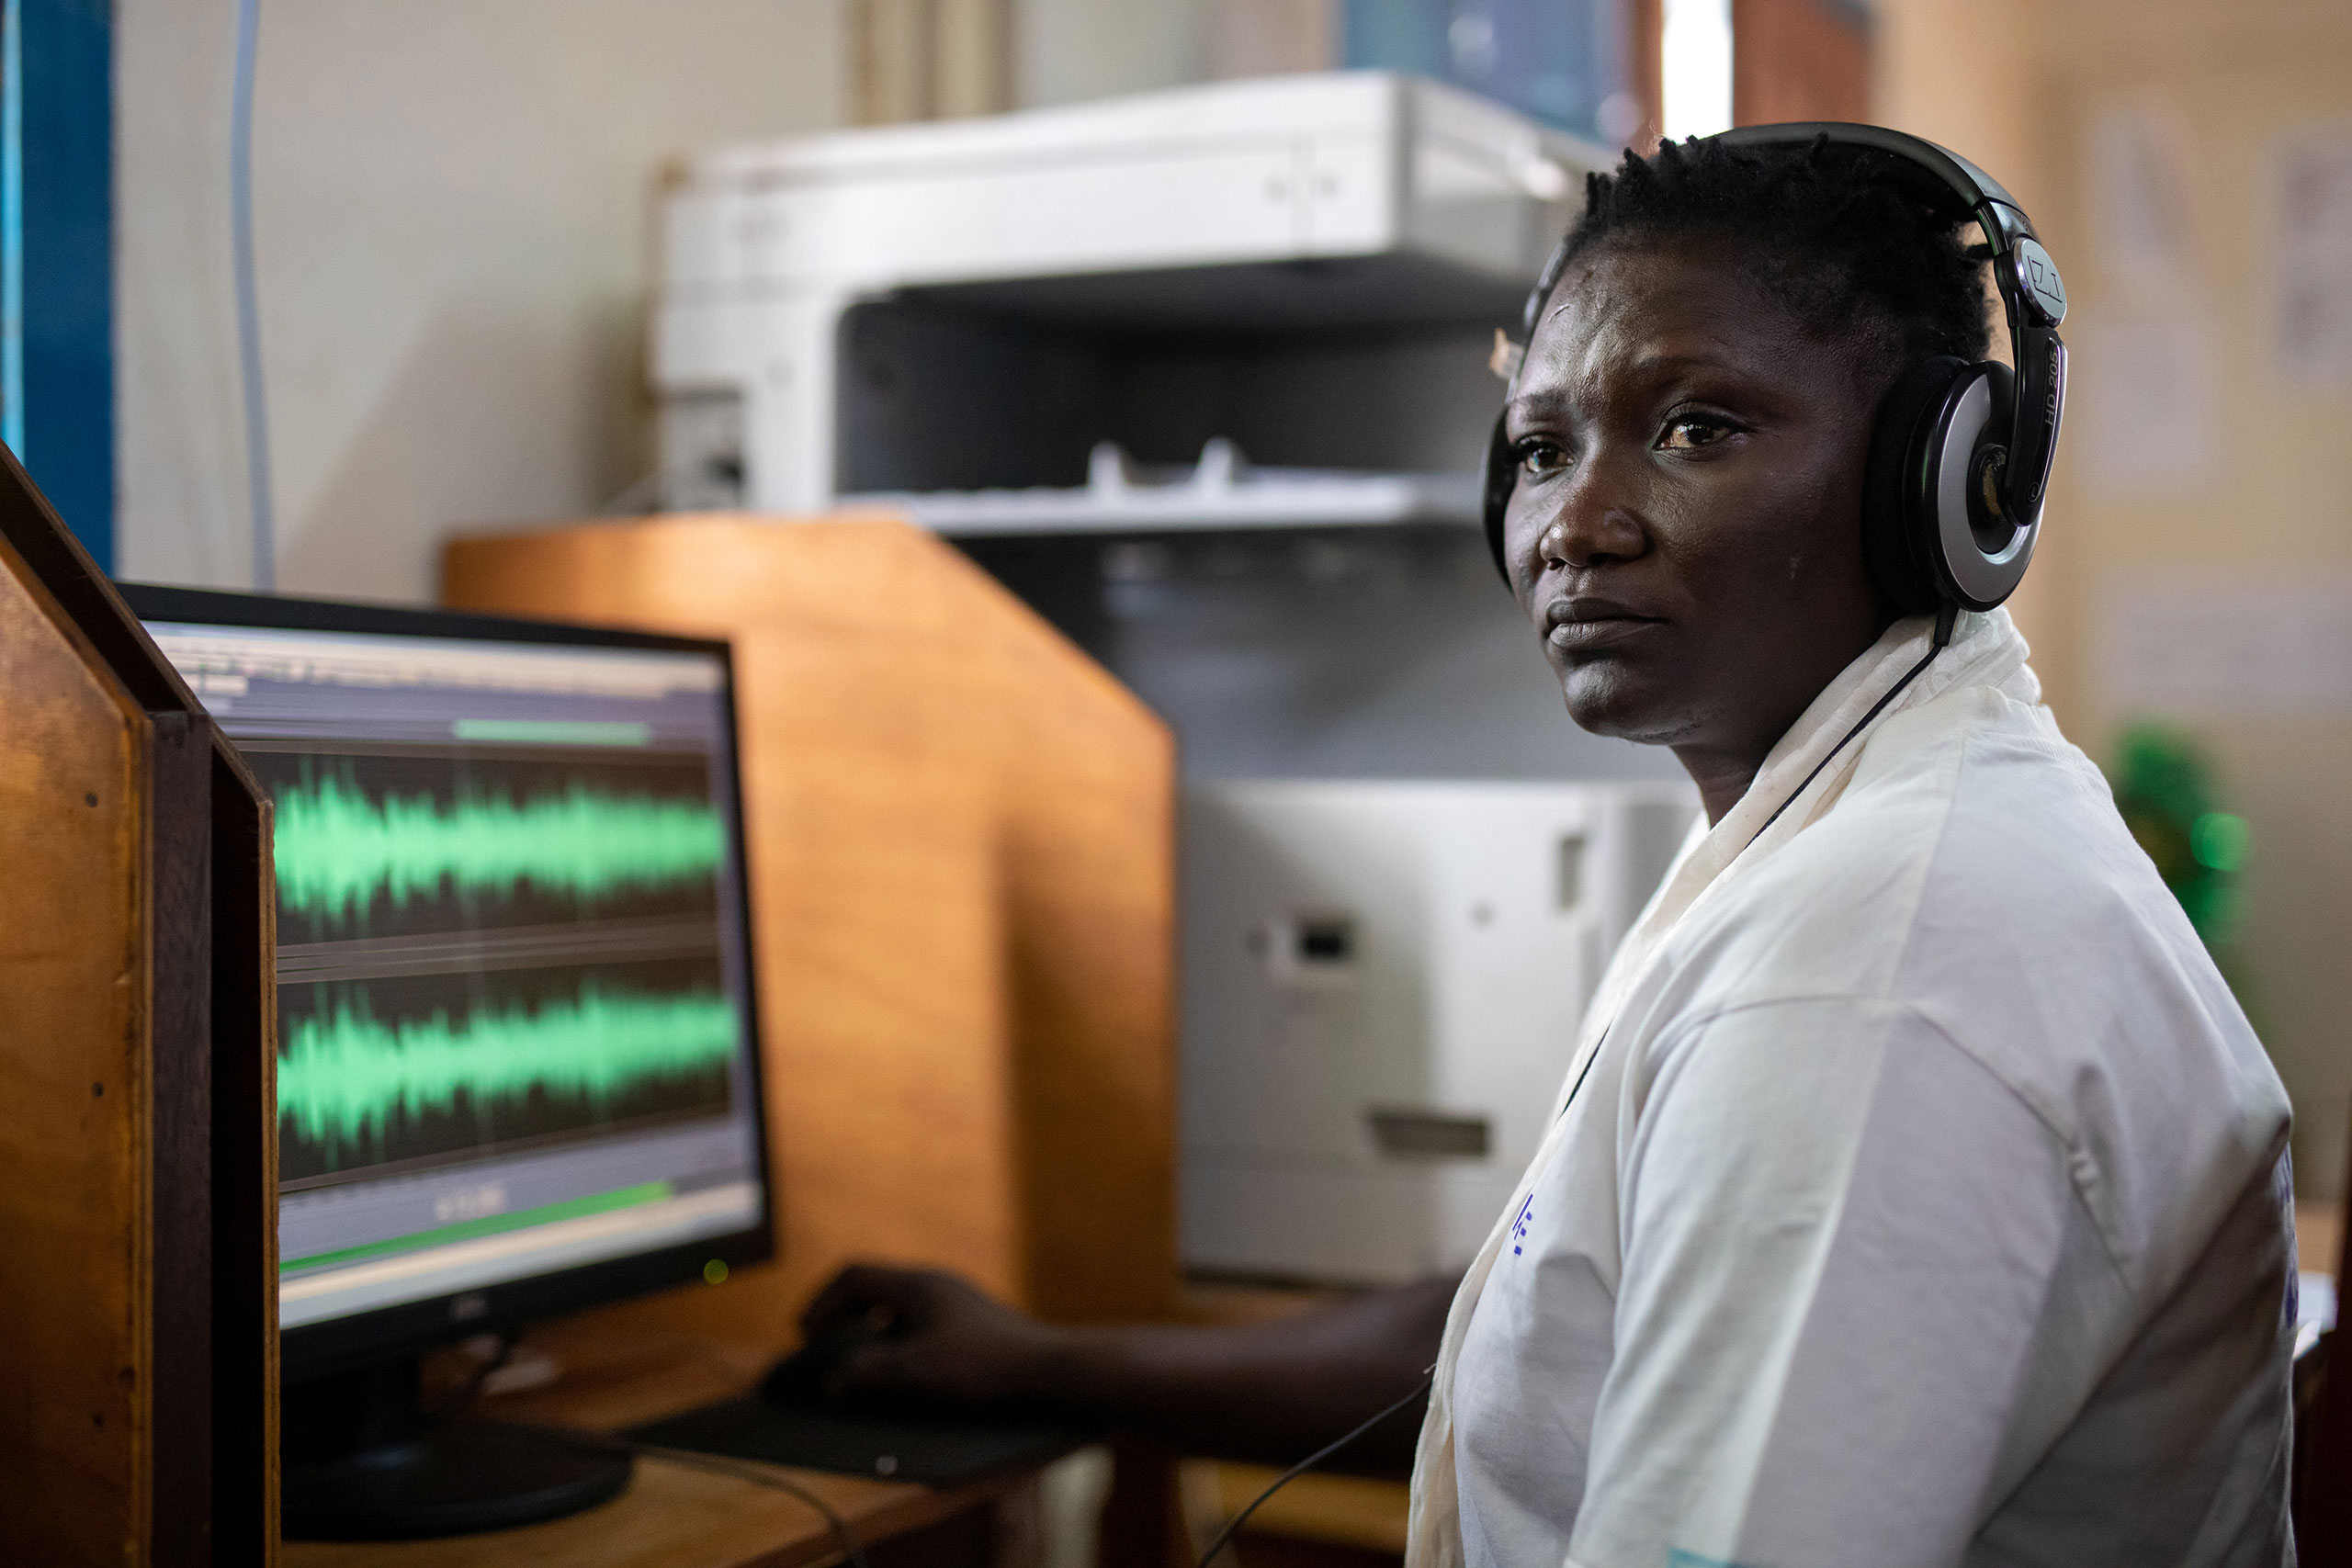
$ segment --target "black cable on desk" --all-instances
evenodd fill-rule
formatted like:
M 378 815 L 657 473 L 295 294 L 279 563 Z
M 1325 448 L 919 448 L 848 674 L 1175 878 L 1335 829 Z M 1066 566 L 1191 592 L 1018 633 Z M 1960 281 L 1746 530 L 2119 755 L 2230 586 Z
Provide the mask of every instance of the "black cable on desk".
M 844 1517 L 816 1492 L 766 1467 L 719 1456 L 641 1443 L 623 1438 L 534 1426 L 531 1429 L 576 1448 L 653 1459 L 720 1474 L 787 1494 L 808 1505 L 825 1519 L 851 1568 L 870 1568 L 861 1539 Z M 444 1421 L 472 1406 L 493 1374 L 511 1362 L 521 1337 L 511 1332 L 500 1335 L 498 1351 L 481 1362 L 467 1381 L 433 1408 L 430 1418 Z
M 655 1459 L 724 1475 L 791 1495 L 822 1515 L 852 1568 L 869 1568 L 861 1539 L 845 1518 L 816 1492 L 769 1468 L 720 1456 L 640 1443 L 623 1438 L 598 1438 L 639 1457 Z

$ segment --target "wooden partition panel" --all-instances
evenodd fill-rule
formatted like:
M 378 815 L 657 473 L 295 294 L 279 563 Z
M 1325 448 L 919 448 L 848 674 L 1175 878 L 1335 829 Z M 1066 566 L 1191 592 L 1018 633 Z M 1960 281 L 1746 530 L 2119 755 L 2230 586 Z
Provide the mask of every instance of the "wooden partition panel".
M 731 637 L 735 647 L 771 1143 L 780 1189 L 779 1267 L 739 1272 L 735 1282 L 613 1309 L 593 1329 L 692 1330 L 748 1343 L 786 1345 L 805 1296 L 850 1258 L 922 1261 L 959 1269 L 1005 1299 L 1064 1320 L 1136 1318 L 1168 1312 L 1174 1289 L 1172 944 L 1172 742 L 1167 728 L 1120 684 L 945 543 L 888 517 L 809 522 L 699 515 L 454 541 L 445 557 L 445 597 L 457 607 Z
M 52 606 L 19 563 L 0 553 L 0 689 L 6 696 L 5 750 L 0 750 L 0 837 L 8 846 L 0 884 L 0 1315 L 8 1325 L 0 1357 L 0 1458 L 17 1504 L 0 1506 L 0 1561 L 47 1563 L 144 1562 L 150 1521 L 145 1452 L 152 1364 L 145 1275 L 147 924 L 150 893 L 145 877 L 148 720 L 52 617 Z
M 211 722 L 10 457 L 0 452 L 0 1563 L 184 1568 L 276 1560 L 275 1473 L 274 1107 L 270 1100 L 274 953 L 266 893 L 268 805 Z

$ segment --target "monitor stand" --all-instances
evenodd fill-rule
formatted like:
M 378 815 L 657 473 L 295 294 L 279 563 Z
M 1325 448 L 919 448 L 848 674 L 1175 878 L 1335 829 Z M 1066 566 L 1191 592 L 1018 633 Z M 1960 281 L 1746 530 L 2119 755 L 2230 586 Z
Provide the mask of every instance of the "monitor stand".
M 285 1387 L 282 1416 L 283 1535 L 289 1540 L 371 1540 L 430 1538 L 496 1529 L 554 1518 L 593 1506 L 617 1495 L 629 1481 L 632 1461 L 628 1454 L 526 1427 L 473 1419 L 437 1420 L 421 1404 L 419 1365 L 413 1358 Z

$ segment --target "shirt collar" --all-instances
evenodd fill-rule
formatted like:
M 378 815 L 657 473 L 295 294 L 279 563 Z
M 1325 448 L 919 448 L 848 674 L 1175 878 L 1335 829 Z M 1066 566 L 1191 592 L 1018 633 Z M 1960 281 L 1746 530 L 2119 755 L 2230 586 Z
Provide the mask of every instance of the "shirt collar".
M 1990 686 L 2029 705 L 2040 701 L 2040 685 L 2027 663 L 2029 649 L 2005 608 L 1960 615 L 1951 644 L 1807 785 L 1805 781 L 1871 707 L 1927 655 L 1934 631 L 1931 615 L 1899 618 L 1870 648 L 1826 684 L 1772 750 L 1742 798 L 1712 827 L 1702 817 L 1675 863 L 1612 958 L 1588 1017 L 1589 1027 L 1605 1024 L 1632 982 L 1682 916 L 1736 864 L 1746 868 L 1772 854 L 1836 805 L 1872 735 L 1894 716 L 1962 687 Z M 1802 786 L 1804 795 L 1772 821 L 1773 813 Z

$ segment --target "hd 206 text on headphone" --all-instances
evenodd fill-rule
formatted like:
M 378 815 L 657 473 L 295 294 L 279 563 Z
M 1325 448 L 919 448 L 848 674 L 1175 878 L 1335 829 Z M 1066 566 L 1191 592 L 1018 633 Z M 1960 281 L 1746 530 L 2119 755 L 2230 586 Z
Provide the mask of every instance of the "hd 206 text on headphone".
M 1816 142 L 1893 154 L 1919 174 L 1915 196 L 1931 214 L 1979 224 L 1990 246 L 1995 281 L 2005 308 L 2015 366 L 1937 355 L 1909 367 L 1897 379 L 1876 412 L 1869 457 L 1862 521 L 1865 558 L 1875 585 L 1901 612 L 1925 614 L 1991 610 L 2015 591 L 2033 551 L 2058 434 L 2064 392 L 2066 352 L 2056 330 L 2067 308 L 2061 276 L 2018 202 L 1978 167 L 1931 142 L 1880 127 L 1833 122 L 1799 122 L 1739 128 L 1712 139 L 1731 147 L 1800 146 Z M 1483 494 L 1484 525 L 1496 564 L 1510 582 L 1503 525 L 1516 479 L 1517 461 L 1499 419 L 1490 439 Z M 1568 260 L 1566 240 L 1550 257 L 1521 313 L 1520 344 L 1529 341 Z

